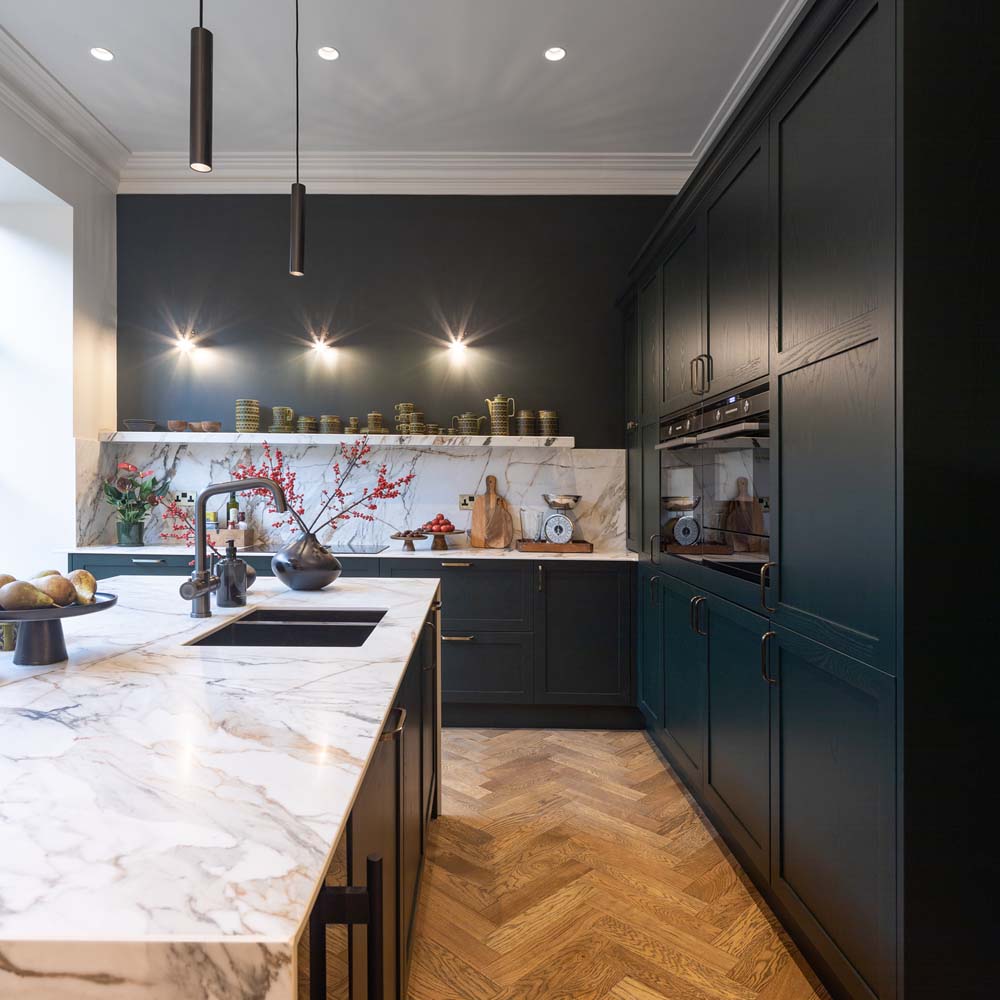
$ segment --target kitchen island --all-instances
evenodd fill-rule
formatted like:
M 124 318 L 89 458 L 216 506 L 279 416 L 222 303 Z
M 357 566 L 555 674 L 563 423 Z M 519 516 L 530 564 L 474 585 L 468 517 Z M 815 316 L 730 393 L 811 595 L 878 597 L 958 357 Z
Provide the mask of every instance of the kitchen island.
M 6 998 L 94 998 L 175 1000 L 296 997 L 296 947 L 411 660 L 436 613 L 437 580 L 347 578 L 318 593 L 290 592 L 275 580 L 259 579 L 245 609 L 217 610 L 211 619 L 192 620 L 172 578 L 124 577 L 101 581 L 101 589 L 120 596 L 115 610 L 65 622 L 69 663 L 22 669 L 0 658 L 0 995 Z M 190 645 L 235 619 L 258 609 L 383 609 L 387 612 L 364 643 L 356 648 Z

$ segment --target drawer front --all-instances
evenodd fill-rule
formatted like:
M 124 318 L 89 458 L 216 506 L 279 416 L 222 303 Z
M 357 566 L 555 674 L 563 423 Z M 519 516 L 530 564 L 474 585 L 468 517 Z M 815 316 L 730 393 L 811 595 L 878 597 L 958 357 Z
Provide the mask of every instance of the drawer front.
M 445 628 L 442 635 L 442 700 L 446 702 L 511 704 L 532 702 L 533 652 L 533 638 L 530 634 L 479 632 L 467 632 Z
M 116 576 L 139 575 L 170 576 L 187 576 L 191 571 L 191 557 L 187 556 L 159 555 L 140 556 L 122 555 L 90 555 L 82 553 L 70 554 L 68 561 L 69 569 L 86 569 L 98 579 Z
M 529 564 L 501 564 L 492 560 L 418 559 L 397 558 L 382 560 L 382 575 L 391 577 L 436 578 L 441 580 L 442 604 L 442 621 L 444 629 L 479 631 L 530 631 L 532 627 L 532 606 Z

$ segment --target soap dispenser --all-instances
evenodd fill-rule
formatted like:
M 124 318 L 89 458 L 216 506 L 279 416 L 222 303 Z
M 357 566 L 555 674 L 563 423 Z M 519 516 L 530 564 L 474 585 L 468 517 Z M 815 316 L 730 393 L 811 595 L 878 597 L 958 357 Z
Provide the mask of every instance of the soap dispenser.
M 238 557 L 235 541 L 229 540 L 227 544 L 226 555 L 217 565 L 217 575 L 219 583 L 216 593 L 216 603 L 219 608 L 244 607 L 247 603 L 248 573 L 247 563 Z

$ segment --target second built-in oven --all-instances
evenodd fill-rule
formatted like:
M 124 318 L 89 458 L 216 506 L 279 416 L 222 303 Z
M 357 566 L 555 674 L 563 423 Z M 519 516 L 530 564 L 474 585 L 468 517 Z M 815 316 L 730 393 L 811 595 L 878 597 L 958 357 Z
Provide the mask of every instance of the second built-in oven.
M 662 421 L 658 449 L 660 456 L 660 550 L 756 583 L 770 556 L 769 387 L 765 384 L 708 401 L 693 410 Z

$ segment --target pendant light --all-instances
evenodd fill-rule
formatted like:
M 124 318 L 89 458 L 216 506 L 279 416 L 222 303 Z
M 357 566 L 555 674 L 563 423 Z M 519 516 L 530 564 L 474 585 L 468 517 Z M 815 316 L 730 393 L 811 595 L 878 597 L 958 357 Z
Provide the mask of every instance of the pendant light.
M 212 171 L 213 35 L 203 27 L 203 0 L 199 1 L 199 26 L 191 28 L 190 95 L 190 122 L 189 165 L 195 171 L 206 173 Z
M 295 182 L 291 185 L 290 219 L 289 273 L 293 276 L 304 276 L 305 242 L 305 201 L 306 187 L 300 183 L 299 152 L 300 141 L 299 106 L 299 0 L 295 0 L 295 163 L 296 171 Z

